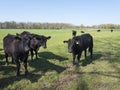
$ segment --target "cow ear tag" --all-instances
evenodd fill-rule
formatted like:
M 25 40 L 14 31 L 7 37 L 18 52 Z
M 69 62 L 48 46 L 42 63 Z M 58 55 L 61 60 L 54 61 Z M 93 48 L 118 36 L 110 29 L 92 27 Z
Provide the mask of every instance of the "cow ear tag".
M 76 43 L 77 44 L 79 44 L 78 40 Z

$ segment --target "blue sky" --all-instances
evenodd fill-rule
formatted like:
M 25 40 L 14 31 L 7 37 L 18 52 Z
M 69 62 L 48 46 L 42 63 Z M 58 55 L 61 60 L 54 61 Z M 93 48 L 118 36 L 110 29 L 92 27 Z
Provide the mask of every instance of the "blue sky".
M 68 23 L 76 25 L 82 25 L 80 24 L 87 25 L 94 25 L 110 23 L 116 24 L 120 24 L 120 0 L 1 0 L 0 3 L 0 22 L 8 21 L 25 22 L 42 22 L 61 23 Z

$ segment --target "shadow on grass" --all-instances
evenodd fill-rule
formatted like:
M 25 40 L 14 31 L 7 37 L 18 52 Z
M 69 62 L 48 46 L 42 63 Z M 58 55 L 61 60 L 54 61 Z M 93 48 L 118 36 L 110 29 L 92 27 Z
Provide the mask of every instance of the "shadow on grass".
M 67 60 L 69 59 L 55 54 L 51 52 L 42 52 L 38 54 L 38 56 L 43 58 L 47 60 L 48 59 L 58 60 L 61 61 Z
M 0 52 L 1 51 L 5 49 L 0 48 Z
M 2 60 L 6 57 L 5 56 L 4 54 L 0 54 L 0 60 Z
M 30 76 L 26 77 L 23 75 L 22 74 L 20 78 L 18 78 L 15 76 L 6 77 L 1 79 L 0 80 L 0 90 L 5 90 L 3 89 L 9 85 L 12 85 L 14 82 L 19 81 L 22 79 L 24 79 L 24 78 L 34 82 L 37 82 L 38 80 L 42 75 L 38 74 L 30 74 L 28 75 Z
M 93 63 L 93 61 L 100 59 L 102 56 L 102 54 L 98 53 L 94 53 L 93 56 L 92 60 L 89 55 L 88 57 L 87 55 L 87 58 L 79 62 L 83 63 L 82 64 L 82 66 L 86 66 L 91 63 Z
M 12 66 L 7 66 L 3 65 L 5 66 L 1 65 L 0 66 L 0 74 L 4 75 L 8 75 L 11 71 L 15 71 L 16 67 Z
M 30 60 L 29 63 L 30 66 L 36 69 L 32 72 L 40 72 L 38 71 L 46 72 L 52 70 L 54 70 L 58 73 L 60 73 L 66 69 L 67 68 L 57 65 L 55 65 L 55 64 L 48 61 L 49 59 L 63 61 L 68 59 L 69 58 L 65 58 L 58 55 L 56 55 L 51 52 L 42 52 L 38 54 L 40 57 L 38 60 L 33 60 L 35 61 Z
M 117 72 L 108 72 L 110 71 L 106 72 L 100 71 L 96 72 L 98 71 L 95 71 L 91 72 L 81 72 L 77 74 L 84 75 L 84 74 L 91 75 L 96 75 L 94 74 L 99 75 L 110 77 L 117 78 L 119 78 L 120 80 L 120 72 L 115 71 Z
M 13 72 L 11 71 L 16 71 L 16 66 L 14 67 L 10 66 L 4 67 L 6 66 L 2 66 L 3 65 L 3 61 L 2 63 L 1 67 L 0 65 L 0 74 L 5 75 L 5 77 L 1 78 L 0 76 L 0 89 L 3 89 L 9 85 L 11 85 L 15 83 L 13 82 L 19 81 L 25 78 L 29 80 L 33 83 L 38 81 L 41 77 L 42 75 L 43 77 L 45 73 L 49 71 L 57 71 L 55 72 L 59 73 L 63 72 L 66 68 L 67 67 L 58 66 L 60 65 L 55 65 L 55 64 L 50 62 L 48 59 L 58 60 L 63 61 L 68 59 L 58 55 L 56 55 L 51 52 L 43 52 L 38 54 L 41 56 L 39 59 L 32 61 L 33 60 L 28 60 L 28 63 L 30 67 L 34 68 L 34 70 L 29 72 L 28 76 L 26 77 L 23 75 L 21 75 L 19 79 L 17 78 L 15 77 L 17 76 L 9 76 L 9 73 Z M 40 73 L 40 74 L 37 73 L 41 72 Z

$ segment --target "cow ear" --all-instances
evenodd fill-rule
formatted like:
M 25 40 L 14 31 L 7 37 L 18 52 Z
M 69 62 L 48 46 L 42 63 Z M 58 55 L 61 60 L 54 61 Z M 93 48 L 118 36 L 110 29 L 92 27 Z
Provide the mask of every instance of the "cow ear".
M 63 43 L 68 43 L 68 41 L 63 41 Z
M 50 39 L 51 37 L 52 36 L 48 36 L 47 39 Z

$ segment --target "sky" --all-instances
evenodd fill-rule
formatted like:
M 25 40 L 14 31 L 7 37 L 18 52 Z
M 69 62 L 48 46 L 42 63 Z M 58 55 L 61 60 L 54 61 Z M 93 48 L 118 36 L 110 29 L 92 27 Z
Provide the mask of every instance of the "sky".
M 67 23 L 75 25 L 82 25 L 80 24 L 87 25 L 95 25 L 111 23 L 114 24 L 120 24 L 120 0 L 1 0 L 0 3 L 0 22 L 10 21 L 23 22 L 36 22 L 47 23 L 45 22 L 52 23 Z

